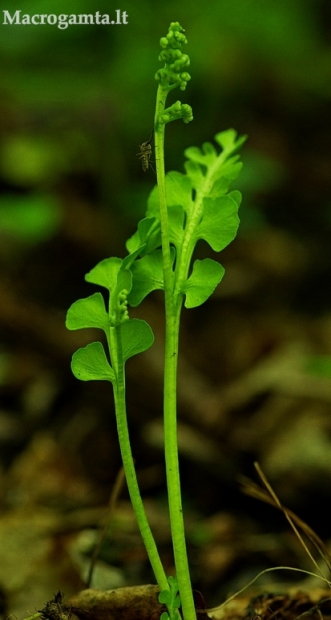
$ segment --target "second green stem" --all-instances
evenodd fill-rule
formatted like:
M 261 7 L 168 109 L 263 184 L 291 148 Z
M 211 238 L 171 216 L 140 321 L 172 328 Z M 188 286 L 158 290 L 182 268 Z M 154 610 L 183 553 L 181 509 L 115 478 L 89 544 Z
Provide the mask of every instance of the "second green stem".
M 182 507 L 178 452 L 177 425 L 177 370 L 179 339 L 179 327 L 182 302 L 182 296 L 174 297 L 174 276 L 171 259 L 165 184 L 164 155 L 164 124 L 158 121 L 164 109 L 167 92 L 160 85 L 157 94 L 155 124 L 155 153 L 160 214 L 164 278 L 165 306 L 165 321 L 166 325 L 165 338 L 164 387 L 164 434 L 166 470 L 169 508 L 171 529 L 177 580 L 179 589 L 184 620 L 195 620 L 196 616 L 190 577 L 186 546 L 185 531 Z
M 167 578 L 163 568 L 155 541 L 146 515 L 139 488 L 132 454 L 127 421 L 125 390 L 125 375 L 121 340 L 120 327 L 114 327 L 114 332 L 110 337 L 113 354 L 113 365 L 116 370 L 116 383 L 114 386 L 114 396 L 118 435 L 123 465 L 125 473 L 129 494 L 139 527 L 152 568 L 158 584 L 161 590 L 169 589 Z

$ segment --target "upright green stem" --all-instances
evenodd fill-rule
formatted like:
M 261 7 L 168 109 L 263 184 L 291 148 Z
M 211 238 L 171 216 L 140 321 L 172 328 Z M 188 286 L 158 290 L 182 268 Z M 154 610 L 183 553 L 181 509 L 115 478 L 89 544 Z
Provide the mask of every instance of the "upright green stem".
M 157 93 L 155 123 L 155 155 L 160 213 L 165 297 L 165 316 L 166 320 L 165 337 L 164 388 L 164 430 L 165 456 L 169 509 L 176 572 L 184 620 L 194 620 L 196 616 L 190 577 L 187 555 L 181 495 L 178 454 L 177 425 L 177 370 L 179 339 L 179 326 L 182 301 L 182 296 L 174 297 L 174 283 L 170 249 L 165 183 L 164 156 L 164 124 L 159 122 L 160 117 L 164 109 L 167 92 L 159 85 Z
M 117 427 L 121 454 L 129 493 L 138 524 L 139 529 L 152 567 L 157 582 L 161 590 L 169 589 L 167 578 L 161 562 L 155 541 L 147 519 L 138 484 L 131 448 L 128 427 L 126 409 L 126 402 L 125 373 L 121 342 L 121 335 L 119 327 L 115 327 L 116 333 L 114 331 L 110 337 L 113 343 L 112 348 L 113 352 L 116 351 L 116 381 L 114 384 L 114 396 Z
M 166 319 L 173 313 L 173 300 L 172 296 L 173 286 L 173 276 L 171 260 L 168 224 L 168 219 L 165 184 L 164 151 L 164 145 L 165 125 L 158 120 L 164 109 L 167 92 L 160 85 L 157 90 L 156 107 L 154 135 L 155 143 L 155 155 L 159 205 L 160 212 L 163 264 L 165 297 Z

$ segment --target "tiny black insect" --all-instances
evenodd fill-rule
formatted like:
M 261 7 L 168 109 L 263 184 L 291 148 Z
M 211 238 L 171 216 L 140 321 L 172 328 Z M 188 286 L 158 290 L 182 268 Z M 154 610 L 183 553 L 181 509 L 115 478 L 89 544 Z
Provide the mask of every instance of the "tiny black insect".
M 142 168 L 145 173 L 148 169 L 150 165 L 150 158 L 152 154 L 152 148 L 151 143 L 153 135 L 153 133 L 152 133 L 148 141 L 146 141 L 139 146 L 140 150 L 137 154 L 142 163 Z

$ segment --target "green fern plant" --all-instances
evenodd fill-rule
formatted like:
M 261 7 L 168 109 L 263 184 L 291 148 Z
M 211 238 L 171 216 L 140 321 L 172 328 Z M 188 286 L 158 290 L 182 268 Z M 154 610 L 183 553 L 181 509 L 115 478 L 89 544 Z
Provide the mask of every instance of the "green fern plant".
M 229 191 L 230 184 L 238 177 L 241 166 L 237 152 L 246 138 L 238 138 L 234 129 L 219 133 L 214 137 L 219 149 L 207 141 L 201 148 L 193 147 L 186 149 L 185 174 L 174 171 L 165 176 L 164 151 L 165 125 L 180 118 L 187 124 L 193 119 L 191 107 L 178 101 L 166 108 L 167 95 L 177 87 L 184 91 L 191 76 L 187 71 L 190 61 L 183 49 L 187 42 L 184 32 L 178 21 L 170 24 L 168 34 L 159 41 L 162 49 L 158 59 L 165 65 L 155 73 L 158 84 L 154 124 L 155 155 L 157 182 L 148 199 L 146 217 L 139 222 L 136 233 L 128 240 L 126 246 L 128 253 L 125 258 L 107 258 L 95 266 L 85 277 L 88 282 L 105 288 L 110 296 L 106 306 L 102 294 L 97 293 L 73 303 L 67 312 L 66 327 L 71 330 L 93 327 L 104 331 L 107 343 L 107 353 L 100 342 L 94 342 L 78 350 L 72 357 L 72 371 L 79 380 L 106 380 L 112 383 L 114 396 L 119 443 L 130 497 L 140 530 L 156 579 L 161 591 L 159 600 L 168 607 L 162 620 L 173 620 L 181 613 L 185 620 L 192 620 L 196 618 L 187 556 L 181 496 L 177 438 L 177 366 L 180 318 L 183 305 L 187 308 L 197 307 L 208 299 L 224 276 L 224 268 L 218 261 L 208 258 L 192 261 L 196 244 L 201 239 L 207 242 L 214 251 L 219 252 L 235 238 L 239 224 L 238 211 L 241 199 L 240 191 Z M 130 443 L 126 407 L 125 362 L 152 346 L 154 338 L 151 327 L 144 321 L 129 317 L 128 306 L 137 307 L 149 293 L 157 289 L 164 290 L 165 304 L 164 414 L 165 459 L 169 508 L 176 576 L 167 577 L 147 519 L 139 489 Z

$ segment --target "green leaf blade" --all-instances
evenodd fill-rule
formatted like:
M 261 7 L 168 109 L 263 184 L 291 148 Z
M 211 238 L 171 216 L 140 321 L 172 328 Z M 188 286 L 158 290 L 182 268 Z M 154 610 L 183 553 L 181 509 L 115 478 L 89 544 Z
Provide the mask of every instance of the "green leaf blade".
M 104 287 L 108 290 L 112 290 L 116 285 L 117 281 L 117 277 L 122 265 L 122 259 L 114 257 L 110 258 L 107 258 L 98 263 L 92 270 L 85 275 L 85 281 Z
M 159 219 L 159 212 L 158 191 L 158 187 L 156 184 L 150 193 L 147 202 L 147 207 L 146 216 L 149 217 L 154 217 L 158 219 Z
M 196 239 L 203 239 L 210 245 L 213 250 L 218 252 L 224 249 L 236 236 L 240 220 L 238 216 L 238 203 L 230 194 L 216 198 L 204 197 L 203 206 L 203 213 L 201 221 L 197 228 L 195 233 Z
M 130 255 L 134 255 L 134 260 L 138 255 L 142 256 L 153 251 L 155 249 L 161 245 L 161 234 L 159 220 L 154 216 L 150 217 L 146 217 L 139 222 L 137 230 L 127 242 L 126 247 L 130 253 L 129 257 L 126 257 L 123 262 L 123 267 L 129 267 L 128 261 L 130 260 Z M 133 260 L 130 261 L 132 264 Z
M 233 128 L 220 132 L 214 136 L 215 141 L 222 147 L 224 153 L 228 155 L 233 153 L 240 149 L 248 137 L 245 135 L 237 138 L 238 134 Z
M 178 205 L 179 206 L 174 206 L 168 209 L 169 240 L 178 248 L 182 245 L 184 234 L 184 230 L 185 216 L 184 211 L 182 206 Z
M 192 184 L 191 180 L 188 176 L 176 171 L 171 171 L 166 178 L 166 188 L 167 204 L 168 208 L 180 205 L 186 212 L 190 212 L 192 204 Z
M 205 182 L 205 175 L 204 175 L 200 165 L 196 162 L 191 160 L 187 160 L 184 165 L 186 172 L 187 176 L 191 179 L 192 187 L 200 192 L 204 182 Z
M 155 251 L 135 262 L 132 266 L 133 282 L 132 289 L 128 297 L 129 304 L 133 307 L 137 307 L 147 295 L 154 290 L 160 289 L 164 288 L 162 250 L 155 250 Z
M 160 592 L 158 598 L 159 602 L 166 605 L 171 605 L 172 599 L 172 594 L 170 590 L 164 590 Z
M 145 351 L 151 347 L 154 341 L 154 334 L 147 322 L 139 319 L 133 319 L 124 322 L 120 325 L 122 345 L 123 357 L 124 362 L 135 355 Z
M 190 160 L 196 163 L 207 167 L 208 166 L 207 159 L 203 152 L 197 147 L 188 147 L 184 152 L 185 156 Z
M 229 187 L 234 180 L 236 180 L 242 168 L 242 162 L 238 161 L 237 162 L 238 156 L 231 158 L 224 164 L 218 168 L 213 176 L 214 180 L 211 190 L 209 194 L 210 197 L 218 197 L 225 194 L 228 191 Z
M 76 378 L 83 381 L 96 380 L 105 380 L 115 383 L 115 374 L 107 359 L 103 345 L 99 342 L 93 342 L 75 352 L 72 358 L 71 365 L 72 372 Z
M 211 295 L 222 279 L 225 271 L 222 265 L 211 259 L 207 258 L 202 260 L 196 260 L 193 265 L 193 269 L 192 273 L 184 285 L 183 292 L 186 296 L 185 302 L 184 304 L 186 308 L 191 308 L 196 307 L 204 303 Z
M 66 325 L 67 329 L 72 330 L 87 328 L 101 328 L 107 335 L 109 324 L 108 315 L 106 311 L 103 298 L 101 293 L 96 293 L 88 297 L 77 300 L 71 305 L 67 313 L 66 320 Z

